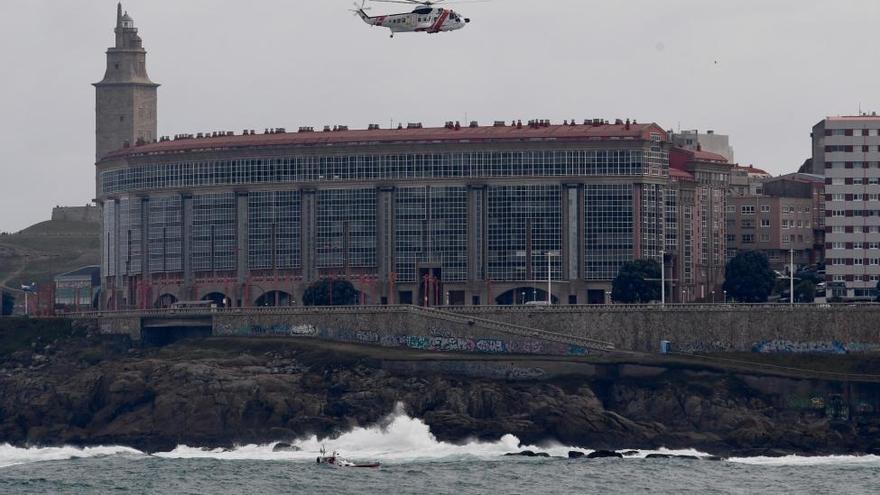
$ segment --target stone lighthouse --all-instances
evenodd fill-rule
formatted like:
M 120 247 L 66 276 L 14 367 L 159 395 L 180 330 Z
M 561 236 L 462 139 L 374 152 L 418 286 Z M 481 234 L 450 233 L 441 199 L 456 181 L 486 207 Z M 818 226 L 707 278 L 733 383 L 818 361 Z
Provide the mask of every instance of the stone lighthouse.
M 146 70 L 146 54 L 132 18 L 123 10 L 120 2 L 117 12 L 117 21 L 115 31 L 115 46 L 108 49 L 106 72 L 102 81 L 94 84 L 96 88 L 96 162 L 100 160 L 109 153 L 127 146 L 134 146 L 139 142 L 151 142 L 157 138 L 157 90 L 159 86 L 151 81 Z

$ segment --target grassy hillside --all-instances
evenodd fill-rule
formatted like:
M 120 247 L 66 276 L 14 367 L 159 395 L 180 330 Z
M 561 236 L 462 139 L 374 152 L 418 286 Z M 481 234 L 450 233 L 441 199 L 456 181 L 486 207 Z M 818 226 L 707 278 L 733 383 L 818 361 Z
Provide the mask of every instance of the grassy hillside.
M 0 235 L 0 285 L 16 289 L 23 283 L 31 283 L 44 284 L 51 283 L 56 275 L 85 266 L 98 264 L 100 256 L 100 225 L 95 223 L 64 221 L 47 221 L 35 225 L 15 234 Z

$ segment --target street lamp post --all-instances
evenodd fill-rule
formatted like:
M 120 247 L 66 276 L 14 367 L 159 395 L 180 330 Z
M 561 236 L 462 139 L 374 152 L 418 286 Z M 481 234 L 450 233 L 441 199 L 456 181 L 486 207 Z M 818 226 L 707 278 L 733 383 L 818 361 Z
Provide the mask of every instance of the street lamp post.
M 611 298 L 612 292 L 610 291 L 606 291 L 606 304 L 613 304 L 613 302 Z
M 794 280 L 795 276 L 794 269 L 794 250 L 792 246 L 790 249 L 790 263 L 789 267 L 790 273 L 790 305 L 794 305 Z
M 725 289 L 723 292 L 723 301 L 726 305 L 727 301 L 727 292 Z
M 547 281 L 548 285 L 547 306 L 552 305 L 552 265 L 551 260 L 553 256 L 560 256 L 560 251 L 547 251 Z
M 666 295 L 665 276 L 665 250 L 660 250 L 661 260 L 661 305 L 665 306 Z

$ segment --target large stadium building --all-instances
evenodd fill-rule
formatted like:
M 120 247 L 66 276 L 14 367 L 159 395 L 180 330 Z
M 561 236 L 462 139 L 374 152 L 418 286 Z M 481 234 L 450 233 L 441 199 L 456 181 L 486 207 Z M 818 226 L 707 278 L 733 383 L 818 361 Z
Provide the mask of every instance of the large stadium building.
M 724 255 L 723 189 L 727 182 L 722 158 L 693 152 L 671 168 L 668 135 L 659 125 L 594 119 L 553 125 L 546 121 L 497 122 L 492 125 L 451 122 L 437 129 L 414 123 L 384 130 L 377 125 L 358 131 L 340 125 L 315 129 L 214 132 L 157 138 L 157 86 L 147 76 L 144 50 L 133 21 L 119 9 L 115 47 L 108 51 L 107 74 L 97 87 L 97 200 L 103 211 L 102 263 L 103 309 L 160 308 L 178 301 L 208 300 L 234 307 L 299 304 L 306 287 L 317 279 L 348 279 L 360 291 L 362 304 L 481 305 L 547 301 L 548 275 L 554 304 L 609 303 L 611 282 L 623 263 L 639 258 L 666 259 L 671 300 L 703 299 L 721 281 L 717 270 Z

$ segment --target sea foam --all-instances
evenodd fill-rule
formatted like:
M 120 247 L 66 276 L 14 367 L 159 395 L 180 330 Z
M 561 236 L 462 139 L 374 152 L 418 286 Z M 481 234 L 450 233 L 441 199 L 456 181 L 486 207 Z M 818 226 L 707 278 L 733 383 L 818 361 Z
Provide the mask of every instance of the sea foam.
M 377 426 L 357 428 L 332 440 L 320 440 L 315 436 L 290 442 L 293 448 L 276 451 L 279 442 L 262 445 L 244 445 L 229 449 L 209 449 L 182 445 L 169 452 L 154 453 L 154 457 L 168 459 L 199 459 L 266 461 L 311 462 L 319 455 L 322 448 L 359 461 L 377 461 L 394 464 L 417 462 L 453 462 L 468 458 L 486 461 L 499 461 L 508 460 L 502 455 L 527 450 L 546 453 L 554 457 L 567 457 L 568 451 L 575 450 L 589 454 L 592 450 L 553 443 L 538 445 L 523 445 L 515 435 L 506 435 L 497 441 L 488 442 L 472 441 L 456 444 L 439 441 L 422 420 L 409 417 L 399 405 L 397 410 Z M 0 468 L 29 463 L 124 455 L 149 457 L 138 450 L 125 447 L 96 447 L 82 448 L 68 447 L 20 448 L 0 444 Z M 840 456 L 818 457 L 788 456 L 776 458 L 764 457 L 732 458 L 728 461 L 745 464 L 773 466 L 874 464 L 880 467 L 880 456 Z M 708 454 L 693 449 L 679 450 L 659 449 L 655 450 L 641 450 L 626 459 L 643 459 L 651 453 L 703 457 Z

